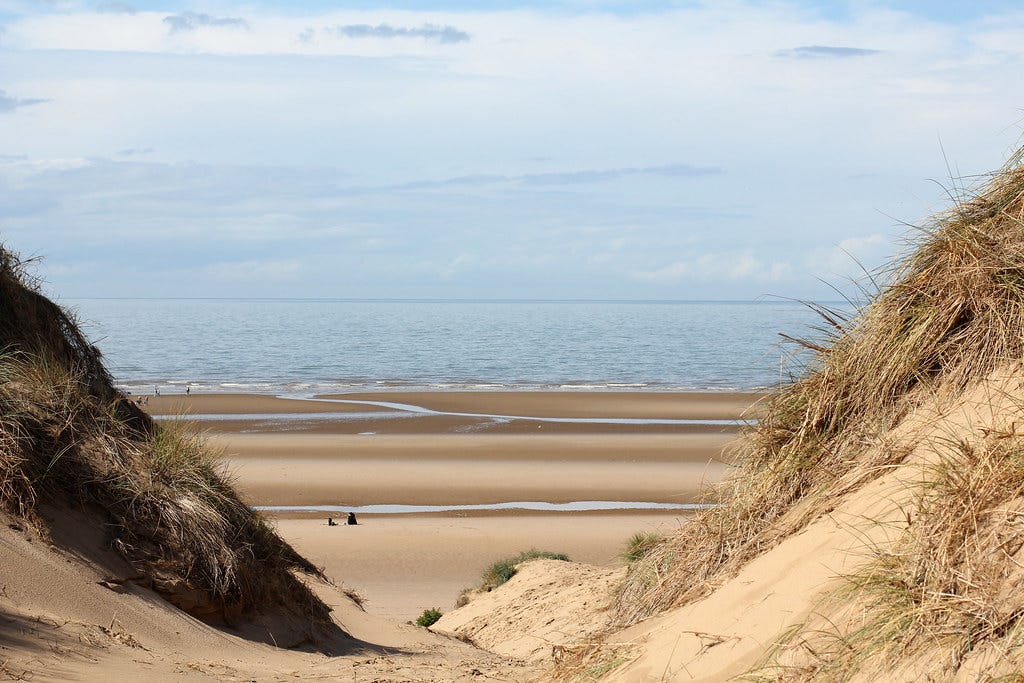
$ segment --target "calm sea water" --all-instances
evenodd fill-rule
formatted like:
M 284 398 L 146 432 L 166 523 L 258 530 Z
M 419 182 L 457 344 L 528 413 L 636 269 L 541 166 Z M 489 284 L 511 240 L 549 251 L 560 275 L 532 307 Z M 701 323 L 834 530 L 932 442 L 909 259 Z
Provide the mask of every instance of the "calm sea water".
M 592 389 L 756 389 L 772 386 L 798 370 L 805 359 L 794 357 L 794 345 L 782 343 L 778 333 L 811 338 L 820 319 L 804 306 L 789 302 L 534 302 L 283 300 L 78 299 L 61 302 L 76 312 L 87 334 L 103 352 L 107 365 L 120 385 L 130 390 L 149 391 L 157 384 L 166 392 L 183 391 L 186 384 L 199 391 L 320 392 L 397 388 Z

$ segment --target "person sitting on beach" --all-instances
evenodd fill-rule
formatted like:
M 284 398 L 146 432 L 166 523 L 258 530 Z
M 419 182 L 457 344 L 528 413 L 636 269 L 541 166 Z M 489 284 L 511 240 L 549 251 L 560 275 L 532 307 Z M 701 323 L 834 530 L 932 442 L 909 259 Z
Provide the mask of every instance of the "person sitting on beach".
M 347 524 L 350 525 L 354 525 L 358 524 L 356 517 L 354 512 L 350 512 L 348 513 Z
M 334 519 L 330 517 L 328 517 L 327 521 L 327 525 L 330 526 L 337 526 L 338 524 L 332 520 Z

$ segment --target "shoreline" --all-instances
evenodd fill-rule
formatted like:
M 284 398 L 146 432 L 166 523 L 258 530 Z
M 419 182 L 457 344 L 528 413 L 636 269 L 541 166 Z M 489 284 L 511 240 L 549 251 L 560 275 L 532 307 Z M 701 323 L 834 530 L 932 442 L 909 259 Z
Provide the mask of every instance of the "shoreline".
M 177 394 L 134 398 L 144 401 L 143 408 L 155 417 L 199 422 L 199 428 L 213 432 L 357 434 L 361 435 L 494 433 L 533 434 L 537 432 L 585 434 L 664 433 L 736 434 L 743 423 L 757 418 L 757 403 L 764 395 L 755 393 L 631 392 L 444 392 L 393 392 L 338 394 L 321 397 L 286 397 L 257 394 Z
M 132 399 L 149 398 L 145 407 L 154 417 L 193 413 L 216 413 L 220 414 L 361 412 L 367 409 L 359 403 L 388 402 L 413 405 L 440 412 L 484 413 L 546 417 L 577 417 L 699 419 L 742 419 L 751 406 L 768 394 L 757 391 L 698 392 L 694 391 L 540 391 L 382 390 L 308 395 L 228 392 L 209 393 L 135 394 Z M 374 407 L 386 412 L 394 409 Z
M 175 394 L 153 397 L 142 407 L 161 420 L 179 420 L 201 433 L 216 452 L 246 502 L 254 506 L 329 507 L 313 512 L 290 509 L 263 513 L 291 544 L 338 582 L 364 596 L 369 612 L 402 620 L 415 619 L 425 608 L 451 609 L 461 590 L 476 584 L 483 570 L 495 561 L 532 548 L 567 553 L 573 560 L 614 567 L 628 538 L 640 531 L 668 530 L 686 522 L 693 512 L 685 509 L 537 510 L 439 510 L 461 505 L 502 505 L 518 502 L 576 505 L 585 501 L 685 505 L 714 503 L 713 488 L 728 472 L 741 423 L 761 394 L 621 391 L 617 392 L 391 392 L 336 394 L 321 398 L 287 398 L 262 394 Z M 327 527 L 326 517 L 344 518 L 349 508 L 410 505 L 427 508 L 416 512 L 360 512 L 357 526 Z M 206 419 L 189 421 L 189 415 L 206 415 Z

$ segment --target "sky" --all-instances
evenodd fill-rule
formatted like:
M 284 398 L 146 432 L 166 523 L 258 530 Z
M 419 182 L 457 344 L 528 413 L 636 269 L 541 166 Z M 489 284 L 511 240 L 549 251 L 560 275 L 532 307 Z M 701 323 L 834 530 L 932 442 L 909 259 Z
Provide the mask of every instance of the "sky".
M 878 269 L 909 248 L 920 224 L 999 168 L 1023 142 L 1024 12 L 1017 2 L 776 1 L 562 0 L 336 2 L 0 0 L 0 241 L 24 257 L 42 257 L 34 268 L 55 297 L 237 297 L 545 299 L 754 299 L 771 296 L 822 300 L 855 294 Z

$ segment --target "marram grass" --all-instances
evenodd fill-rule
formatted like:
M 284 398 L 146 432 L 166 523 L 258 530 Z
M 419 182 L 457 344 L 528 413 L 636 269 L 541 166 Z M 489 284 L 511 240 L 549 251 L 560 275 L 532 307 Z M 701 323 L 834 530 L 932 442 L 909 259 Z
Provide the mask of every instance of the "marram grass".
M 151 586 L 182 608 L 206 619 L 231 619 L 277 606 L 308 617 L 310 623 L 327 623 L 329 609 L 294 575 L 295 571 L 320 577 L 320 572 L 282 540 L 253 510 L 240 500 L 209 448 L 183 424 L 158 425 L 114 388 L 96 349 L 83 337 L 72 318 L 40 293 L 17 258 L 0 247 L 0 505 L 9 513 L 32 520 L 46 532 L 37 510 L 41 503 L 98 516 L 111 534 L 110 543 Z
M 618 597 L 616 611 L 621 623 L 632 623 L 657 612 L 701 597 L 749 561 L 829 510 L 840 494 L 854 490 L 903 458 L 906 452 L 885 446 L 885 436 L 922 398 L 939 391 L 958 392 L 1002 365 L 1024 358 L 1024 171 L 1019 154 L 977 192 L 921 228 L 910 253 L 879 276 L 887 285 L 852 319 L 846 322 L 825 311 L 832 337 L 824 344 L 808 345 L 817 349 L 803 376 L 777 389 L 760 408 L 760 422 L 747 430 L 738 457 L 738 470 L 718 491 L 722 506 L 698 513 L 694 520 L 632 564 Z

